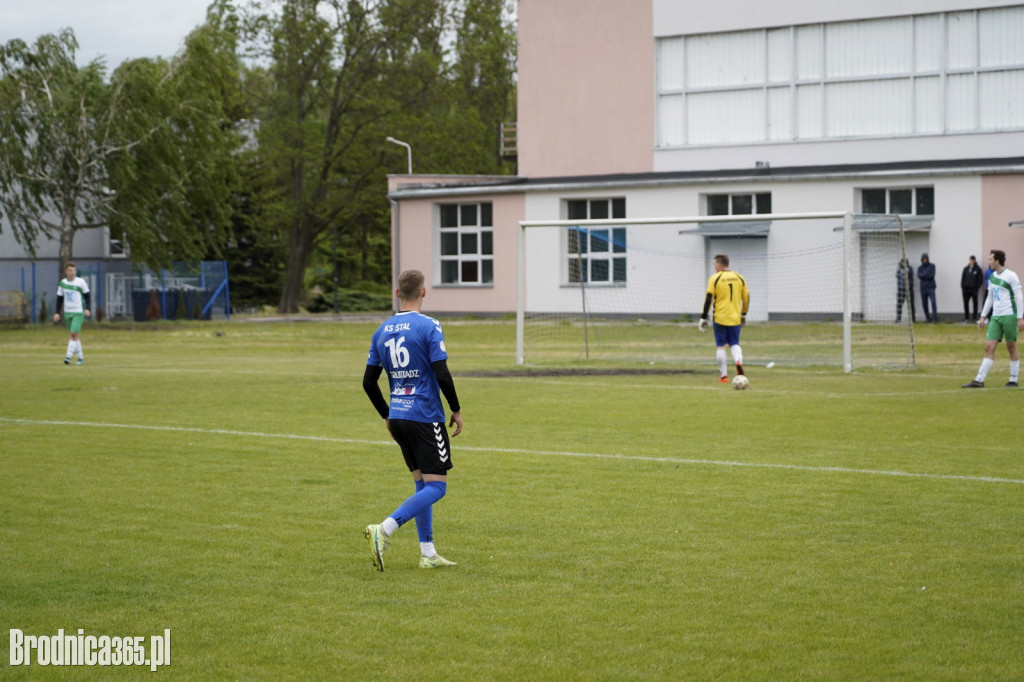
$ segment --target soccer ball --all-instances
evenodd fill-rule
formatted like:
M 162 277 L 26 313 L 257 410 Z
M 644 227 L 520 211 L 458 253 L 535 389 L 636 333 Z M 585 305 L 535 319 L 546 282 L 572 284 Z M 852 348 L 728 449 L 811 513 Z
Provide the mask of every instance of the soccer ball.
M 747 389 L 749 385 L 749 381 L 745 375 L 738 375 L 733 379 L 732 384 L 733 388 L 737 390 L 743 390 Z

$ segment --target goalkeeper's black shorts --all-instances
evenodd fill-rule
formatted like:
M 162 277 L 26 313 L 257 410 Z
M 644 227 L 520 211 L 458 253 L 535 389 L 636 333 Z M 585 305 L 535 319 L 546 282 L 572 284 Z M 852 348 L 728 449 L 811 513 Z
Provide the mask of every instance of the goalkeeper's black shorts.
M 389 423 L 392 436 L 399 445 L 407 465 L 410 471 L 419 470 L 422 474 L 445 475 L 452 468 L 450 443 L 445 423 L 431 423 L 397 419 L 391 419 Z

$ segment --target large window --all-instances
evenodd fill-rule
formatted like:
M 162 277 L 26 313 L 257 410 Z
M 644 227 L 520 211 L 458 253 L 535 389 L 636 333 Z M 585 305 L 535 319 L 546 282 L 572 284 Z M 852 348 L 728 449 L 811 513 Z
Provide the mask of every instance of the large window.
M 772 212 L 771 193 L 735 193 L 733 194 L 706 194 L 706 215 L 738 215 L 767 214 Z
M 571 284 L 587 283 L 592 284 L 626 284 L 627 232 L 626 227 L 610 226 L 606 227 L 566 227 L 566 241 L 567 282 Z M 602 199 L 570 200 L 566 202 L 566 217 L 571 220 L 625 219 L 626 211 L 624 198 Z
M 958 132 L 1024 130 L 1024 5 L 1007 7 L 664 38 L 657 42 L 658 147 L 670 147 L 816 139 L 946 134 Z
M 861 212 L 867 214 L 930 215 L 934 215 L 934 189 L 930 187 L 919 187 L 915 188 L 876 188 L 860 190 L 861 200 Z
M 439 266 L 441 284 L 452 285 L 489 285 L 493 283 L 493 224 L 491 203 L 469 203 L 465 204 L 440 204 L 439 209 Z

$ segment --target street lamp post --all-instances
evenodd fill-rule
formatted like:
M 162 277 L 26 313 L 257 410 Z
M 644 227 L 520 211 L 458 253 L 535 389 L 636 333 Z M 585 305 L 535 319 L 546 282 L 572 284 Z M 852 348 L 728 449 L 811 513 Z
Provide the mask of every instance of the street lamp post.
M 407 151 L 408 169 L 408 174 L 412 176 L 412 152 L 411 147 L 408 143 L 395 139 L 394 137 L 388 136 L 385 141 L 405 147 Z

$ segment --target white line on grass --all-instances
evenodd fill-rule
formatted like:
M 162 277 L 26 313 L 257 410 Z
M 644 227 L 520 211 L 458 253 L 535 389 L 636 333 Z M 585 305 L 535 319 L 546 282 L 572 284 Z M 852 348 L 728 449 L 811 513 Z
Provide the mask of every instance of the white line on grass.
M 893 470 L 860 469 L 847 467 L 821 467 L 801 465 L 648 456 L 581 452 L 537 450 L 510 448 L 459 446 L 460 450 L 534 455 L 653 462 L 724 467 L 741 467 L 814 472 L 841 473 L 881 476 L 1024 485 L 1024 480 L 998 477 L 909 472 Z M 394 445 L 392 441 L 327 437 L 295 434 L 284 434 L 221 429 L 207 429 L 190 427 L 46 420 L 0 417 L 0 423 L 32 425 L 91 427 L 119 429 L 130 429 L 268 438 L 382 446 Z

